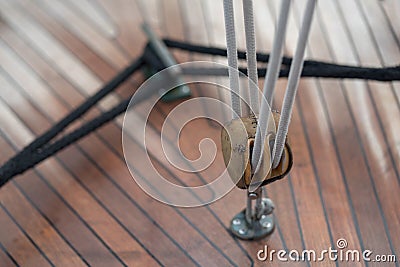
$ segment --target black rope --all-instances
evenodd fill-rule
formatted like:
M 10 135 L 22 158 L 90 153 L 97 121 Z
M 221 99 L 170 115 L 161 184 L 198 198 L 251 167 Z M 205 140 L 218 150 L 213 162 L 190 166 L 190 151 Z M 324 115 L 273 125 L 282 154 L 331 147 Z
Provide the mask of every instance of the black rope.
M 364 67 L 344 65 L 334 64 L 326 62 L 310 60 L 304 60 L 304 67 L 301 76 L 304 77 L 312 77 L 350 79 L 358 79 L 384 81 L 400 81 L 400 65 L 391 67 L 380 68 Z M 194 52 L 203 54 L 226 57 L 227 53 L 226 49 L 214 47 L 207 47 L 166 39 L 163 40 L 168 47 L 178 49 L 190 52 Z M 280 72 L 279 77 L 288 77 L 290 66 L 293 58 L 283 57 L 282 62 L 283 68 Z M 269 54 L 257 53 L 257 61 L 264 62 L 268 62 L 269 58 Z M 258 68 L 258 74 L 260 77 L 264 77 L 266 73 L 266 68 Z M 238 51 L 238 59 L 246 59 L 246 53 L 243 51 Z M 245 74 L 247 74 L 247 69 L 243 68 L 238 69 Z
M 14 176 L 20 174 L 61 150 L 70 144 L 78 140 L 106 123 L 125 111 L 129 100 L 126 100 L 108 112 L 102 114 L 87 123 L 80 128 L 71 133 L 64 136 L 53 144 L 46 146 L 51 140 L 59 134 L 69 125 L 84 114 L 102 99 L 117 88 L 121 84 L 125 81 L 144 64 L 143 58 L 141 57 L 121 72 L 96 93 L 79 106 L 47 131 L 36 139 L 4 164 L 0 169 L 0 187 L 10 180 Z
M 340 67 L 324 67 L 309 65 L 303 68 L 301 75 L 303 77 L 346 79 L 358 79 L 382 81 L 393 81 L 400 80 L 400 67 L 386 68 L 373 68 L 347 67 L 342 66 Z M 228 68 L 222 68 L 214 67 L 212 68 L 182 68 L 182 73 L 186 75 L 197 75 L 204 76 L 208 75 L 219 76 L 228 76 Z M 289 69 L 281 69 L 279 73 L 279 77 L 288 77 L 289 73 Z M 258 77 L 265 77 L 267 70 L 266 68 L 258 68 Z M 247 75 L 247 68 L 239 68 L 239 71 L 246 75 Z
M 122 113 L 127 109 L 130 99 L 131 98 L 125 100 L 109 111 L 104 113 L 88 122 L 80 128 L 75 130 L 72 132 L 67 134 L 58 140 L 42 149 L 39 149 L 32 153 L 28 154 L 19 154 L 0 168 L 0 186 L 4 185 L 7 182 L 13 177 L 20 174 L 33 167 L 44 160 L 52 156 L 58 152 L 102 126 Z
M 130 99 L 125 99 L 119 104 L 110 110 L 87 122 L 81 127 L 65 135 L 52 143 L 51 141 L 73 122 L 79 118 L 106 96 L 112 92 L 145 64 L 157 71 L 165 68 L 162 62 L 147 44 L 142 56 L 121 72 L 96 93 L 79 106 L 64 118 L 5 163 L 0 169 L 0 187 L 7 183 L 11 178 L 24 172 L 73 143 L 79 140 L 115 118 L 126 110 L 129 104 Z M 333 64 L 324 62 L 314 61 L 305 61 L 302 76 L 307 77 L 346 78 L 368 79 L 382 81 L 395 81 L 400 80 L 400 66 L 385 68 L 368 68 Z M 226 56 L 226 50 L 221 48 L 200 46 L 171 40 L 163 40 L 168 47 L 180 49 L 186 51 L 218 56 Z M 284 56 L 282 63 L 283 67 L 280 72 L 280 77 L 287 77 L 292 59 Z M 268 62 L 269 55 L 258 53 L 257 60 L 261 62 Z M 139 97 L 138 101 L 146 99 L 152 92 L 148 92 Z M 258 71 L 259 76 L 265 76 L 267 69 L 261 68 Z M 244 51 L 238 51 L 238 55 L 240 59 L 245 59 L 246 55 Z M 209 69 L 201 71 L 207 71 L 213 75 L 218 75 L 218 70 Z M 242 68 L 239 70 L 246 74 L 247 70 Z

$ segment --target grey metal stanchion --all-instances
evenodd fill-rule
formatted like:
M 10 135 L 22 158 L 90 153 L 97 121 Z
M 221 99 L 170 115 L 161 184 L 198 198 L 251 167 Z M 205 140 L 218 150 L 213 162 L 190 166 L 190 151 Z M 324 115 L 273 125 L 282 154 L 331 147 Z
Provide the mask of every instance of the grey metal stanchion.
M 249 240 L 261 239 L 269 235 L 273 232 L 275 227 L 275 223 L 273 211 L 274 209 L 274 205 L 271 199 L 267 198 L 263 198 L 263 188 L 261 187 L 254 192 L 248 193 L 247 198 L 247 205 L 245 209 L 233 217 L 231 221 L 230 228 L 231 232 L 236 236 L 242 239 Z M 253 206 L 253 202 L 255 202 L 254 209 Z

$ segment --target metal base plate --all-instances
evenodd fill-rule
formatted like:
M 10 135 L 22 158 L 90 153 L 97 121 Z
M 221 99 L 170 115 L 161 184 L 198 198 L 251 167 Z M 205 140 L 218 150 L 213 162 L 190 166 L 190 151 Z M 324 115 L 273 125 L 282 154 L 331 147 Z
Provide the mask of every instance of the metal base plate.
M 239 213 L 231 220 L 230 229 L 233 235 L 239 238 L 246 240 L 254 240 L 263 238 L 270 235 L 274 231 L 275 227 L 275 222 L 273 213 L 268 215 L 264 215 L 257 221 L 253 221 L 252 225 L 246 221 L 245 209 Z

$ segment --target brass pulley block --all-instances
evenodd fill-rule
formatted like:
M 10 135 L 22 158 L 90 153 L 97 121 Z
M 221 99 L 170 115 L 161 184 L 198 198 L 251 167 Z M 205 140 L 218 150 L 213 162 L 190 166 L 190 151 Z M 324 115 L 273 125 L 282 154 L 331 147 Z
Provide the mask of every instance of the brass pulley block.
M 250 116 L 250 117 L 234 119 L 227 124 L 222 130 L 221 134 L 223 158 L 229 174 L 233 182 L 241 189 L 247 189 L 249 186 L 254 174 L 251 165 L 251 157 L 257 126 L 257 120 L 255 116 Z M 289 173 L 293 163 L 293 155 L 286 137 L 285 144 L 285 148 L 279 165 L 275 168 L 271 169 L 270 149 L 273 144 L 275 136 L 273 133 L 267 134 L 263 148 L 263 160 L 261 164 L 255 180 L 260 182 L 262 186 L 274 181 L 282 178 Z M 276 127 L 278 124 L 280 115 L 276 112 L 272 112 Z

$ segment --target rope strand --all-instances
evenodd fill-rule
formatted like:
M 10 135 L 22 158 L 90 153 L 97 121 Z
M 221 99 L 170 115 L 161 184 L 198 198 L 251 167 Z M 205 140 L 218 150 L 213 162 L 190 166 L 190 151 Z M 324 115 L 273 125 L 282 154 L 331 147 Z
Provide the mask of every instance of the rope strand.
M 261 102 L 261 110 L 256 133 L 252 156 L 252 169 L 255 170 L 254 173 L 258 172 L 261 165 L 263 154 L 263 148 L 265 141 L 267 128 L 269 123 L 270 111 L 270 106 L 272 102 L 272 97 L 274 93 L 275 85 L 278 78 L 280 66 L 281 66 L 283 45 L 286 34 L 287 23 L 291 0 L 283 0 L 280 9 L 280 13 L 273 46 L 270 60 L 268 64 L 268 71 L 266 74 L 263 90 L 263 94 L 265 98 Z
M 243 0 L 243 5 L 244 19 L 246 40 L 246 44 L 247 56 L 246 54 L 247 62 L 247 72 L 249 79 L 248 85 L 250 98 L 250 107 L 253 113 L 257 115 L 259 114 L 258 80 L 257 69 L 256 46 L 255 30 L 253 6 L 253 0 Z
M 304 14 L 302 24 L 300 30 L 299 37 L 292 65 L 290 69 L 288 81 L 283 104 L 282 112 L 279 123 L 275 142 L 272 155 L 273 155 L 273 168 L 277 167 L 281 159 L 282 153 L 284 149 L 285 141 L 289 126 L 290 122 L 295 98 L 297 91 L 301 73 L 303 68 L 305 48 L 310 30 L 315 7 L 316 0 L 308 0 Z
M 238 118 L 241 114 L 240 95 L 239 80 L 238 65 L 236 39 L 234 16 L 233 0 L 224 0 L 223 4 L 224 8 L 225 28 L 226 32 L 227 54 L 229 69 L 229 79 L 231 91 L 232 113 L 232 118 Z

